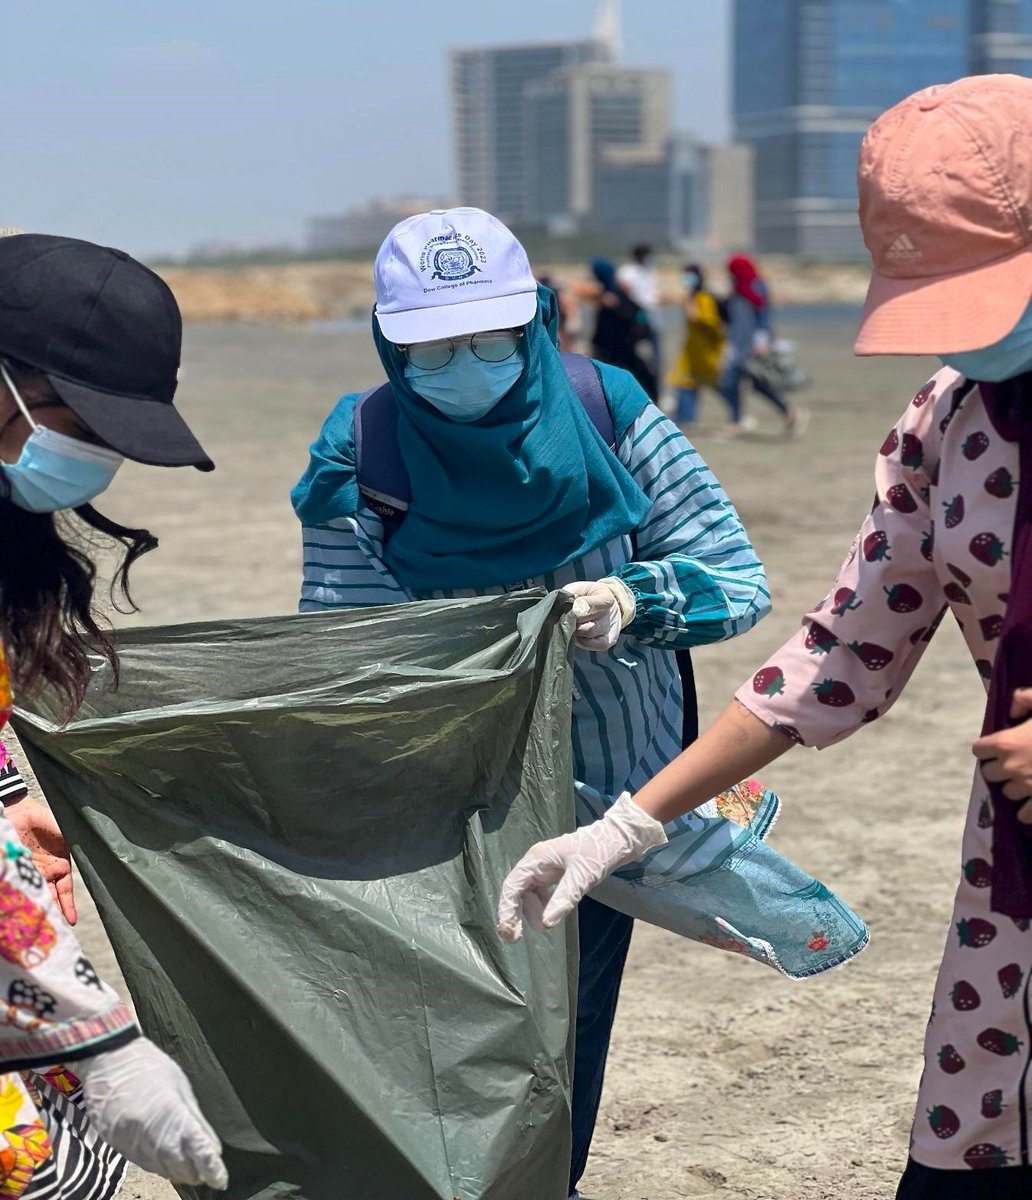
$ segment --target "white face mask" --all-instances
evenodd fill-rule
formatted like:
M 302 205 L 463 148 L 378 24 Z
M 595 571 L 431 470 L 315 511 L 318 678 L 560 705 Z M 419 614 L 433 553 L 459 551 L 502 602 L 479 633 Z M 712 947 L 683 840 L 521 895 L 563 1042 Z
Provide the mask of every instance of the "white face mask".
M 33 430 L 15 464 L 0 463 L 0 469 L 8 485 L 10 499 L 16 505 L 30 512 L 51 512 L 78 507 L 92 500 L 109 486 L 123 461 L 122 456 L 107 448 L 96 446 L 40 426 L 34 421 L 4 363 L 0 362 L 0 375 Z

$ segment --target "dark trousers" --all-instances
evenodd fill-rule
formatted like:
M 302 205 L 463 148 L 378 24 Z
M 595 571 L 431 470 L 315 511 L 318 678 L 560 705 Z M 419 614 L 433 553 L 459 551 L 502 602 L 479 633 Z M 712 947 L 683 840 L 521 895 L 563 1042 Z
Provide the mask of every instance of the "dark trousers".
M 742 415 L 741 388 L 743 380 L 749 380 L 757 392 L 765 397 L 783 415 L 787 416 L 789 412 L 788 405 L 780 395 L 759 378 L 753 375 L 742 364 L 734 363 L 726 369 L 720 385 L 721 390 L 729 409 L 733 424 L 739 424 Z
M 929 1168 L 910 1160 L 900 1183 L 896 1200 L 1027 1200 L 1032 1194 L 1032 1168 L 1019 1166 L 983 1169 L 943 1170 Z
M 651 365 L 653 374 L 657 382 L 657 392 L 659 383 L 663 379 L 662 336 L 656 326 L 650 323 L 649 328 L 649 335 L 647 339 L 651 349 Z
M 578 909 L 580 954 L 572 1110 L 572 1145 L 570 1191 L 572 1195 L 585 1169 L 602 1093 L 605 1067 L 622 976 L 632 934 L 633 919 L 586 897 Z

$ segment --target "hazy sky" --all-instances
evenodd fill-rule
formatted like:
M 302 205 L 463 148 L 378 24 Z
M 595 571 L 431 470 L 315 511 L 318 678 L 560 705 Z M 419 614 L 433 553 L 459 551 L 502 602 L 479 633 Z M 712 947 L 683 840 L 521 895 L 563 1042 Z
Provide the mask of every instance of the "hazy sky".
M 143 256 L 182 251 L 204 238 L 298 240 L 308 215 L 338 211 L 377 193 L 447 193 L 453 180 L 445 51 L 450 46 L 585 36 L 590 29 L 593 0 L 210 0 L 94 0 L 88 5 L 36 0 L 4 6 L 0 91 L 4 182 L 0 190 L 0 223 L 106 241 Z M 729 0 L 626 0 L 624 18 L 624 61 L 629 65 L 662 65 L 675 71 L 677 124 L 714 141 L 727 136 Z

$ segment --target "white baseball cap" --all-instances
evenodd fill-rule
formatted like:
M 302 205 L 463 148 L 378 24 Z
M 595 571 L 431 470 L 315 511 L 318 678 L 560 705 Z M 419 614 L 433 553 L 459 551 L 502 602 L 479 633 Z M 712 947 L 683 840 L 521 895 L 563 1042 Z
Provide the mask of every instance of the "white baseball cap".
M 478 208 L 462 207 L 416 215 L 399 223 L 386 238 L 375 260 L 376 316 L 384 337 L 395 344 L 408 344 L 526 325 L 537 312 L 537 285 L 523 247 L 510 230 L 495 217 Z

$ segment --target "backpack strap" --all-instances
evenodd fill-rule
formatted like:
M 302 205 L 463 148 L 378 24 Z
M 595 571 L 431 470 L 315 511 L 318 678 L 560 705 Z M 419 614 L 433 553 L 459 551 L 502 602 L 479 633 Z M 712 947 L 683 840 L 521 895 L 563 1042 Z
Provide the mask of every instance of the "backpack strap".
M 596 430 L 610 450 L 616 450 L 616 433 L 613 418 L 604 390 L 598 368 L 593 360 L 585 356 L 571 352 L 561 352 L 560 356 L 569 380 Z
M 405 516 L 411 500 L 411 488 L 408 473 L 397 441 L 398 411 L 391 384 L 384 383 L 363 393 L 356 402 L 354 412 L 355 457 L 357 482 L 368 507 L 380 517 L 384 525 L 385 541 L 397 530 Z M 560 355 L 569 380 L 594 427 L 608 447 L 615 452 L 616 440 L 615 427 L 597 366 L 590 358 L 569 351 Z
M 398 442 L 397 430 L 398 412 L 391 385 L 384 383 L 363 393 L 354 406 L 354 425 L 356 474 L 360 491 L 370 509 L 380 517 L 384 525 L 385 541 L 397 530 L 407 512 L 411 498 L 410 481 Z

